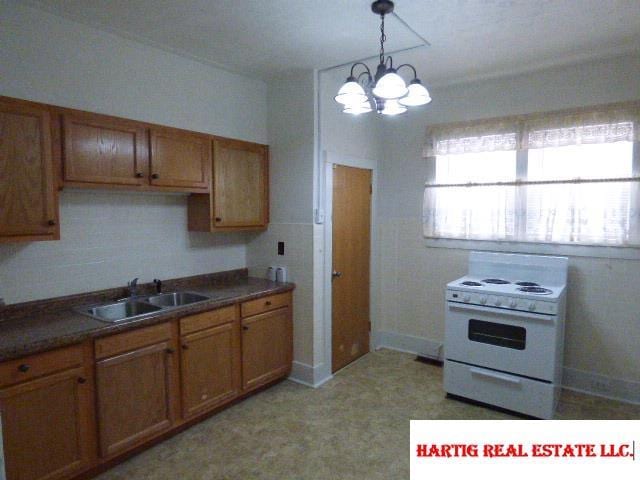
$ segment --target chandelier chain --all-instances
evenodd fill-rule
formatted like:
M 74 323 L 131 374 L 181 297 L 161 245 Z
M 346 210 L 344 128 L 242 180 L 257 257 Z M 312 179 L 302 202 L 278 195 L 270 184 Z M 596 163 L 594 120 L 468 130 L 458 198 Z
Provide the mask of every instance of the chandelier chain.
M 384 42 L 386 41 L 386 37 L 384 29 L 384 24 L 385 16 L 383 13 L 381 16 L 381 24 L 380 31 L 381 35 L 380 40 L 380 64 L 384 64 Z

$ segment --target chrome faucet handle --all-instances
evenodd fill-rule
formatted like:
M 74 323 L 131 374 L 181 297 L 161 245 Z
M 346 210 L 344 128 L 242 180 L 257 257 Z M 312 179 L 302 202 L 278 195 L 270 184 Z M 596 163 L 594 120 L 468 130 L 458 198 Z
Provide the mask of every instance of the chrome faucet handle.
M 129 293 L 131 297 L 136 296 L 137 292 L 137 283 L 139 279 L 140 278 L 136 277 L 128 283 L 129 291 Z

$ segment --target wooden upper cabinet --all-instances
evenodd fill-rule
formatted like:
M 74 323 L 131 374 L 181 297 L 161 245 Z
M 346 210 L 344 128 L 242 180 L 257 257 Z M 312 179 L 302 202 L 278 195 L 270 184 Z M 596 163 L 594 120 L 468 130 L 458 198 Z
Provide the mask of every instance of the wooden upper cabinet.
M 213 158 L 212 191 L 211 195 L 191 195 L 189 199 L 189 230 L 200 231 L 264 229 L 269 223 L 269 203 L 268 146 L 235 140 L 216 138 L 213 142 Z
M 140 186 L 148 183 L 148 141 L 146 127 L 136 122 L 91 113 L 75 112 L 62 114 L 63 132 L 63 179 L 66 184 L 101 184 L 127 186 Z
M 208 191 L 210 184 L 211 142 L 210 137 L 191 133 L 175 129 L 155 127 L 150 130 L 151 152 L 151 185 L 165 187 L 179 187 L 187 190 Z
M 95 457 L 93 390 L 91 373 L 89 365 L 82 365 L 81 354 L 74 355 L 79 348 L 74 348 L 37 355 L 1 365 L 4 369 L 19 369 L 16 376 L 3 375 L 2 382 L 17 382 L 21 374 L 27 380 L 0 388 L 0 410 L 2 414 L 2 434 L 4 442 L 4 460 L 7 480 L 48 480 L 67 479 L 91 466 Z M 78 357 L 79 364 L 67 369 L 74 357 Z M 31 376 L 32 370 L 38 371 L 39 375 Z
M 53 169 L 50 114 L 46 106 L 23 101 L 0 97 L 0 241 L 54 240 L 59 237 L 57 197 L 53 174 Z
M 216 227 L 261 227 L 266 225 L 267 221 L 268 201 L 267 148 L 262 145 L 230 140 L 214 140 L 213 178 L 214 220 Z

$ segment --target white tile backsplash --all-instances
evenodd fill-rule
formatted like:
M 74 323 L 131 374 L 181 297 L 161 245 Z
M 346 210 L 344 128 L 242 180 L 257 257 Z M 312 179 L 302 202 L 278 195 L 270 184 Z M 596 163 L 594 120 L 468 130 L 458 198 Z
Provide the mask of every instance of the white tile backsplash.
M 155 278 L 168 278 L 186 276 L 246 267 L 246 233 L 213 233 L 187 232 L 187 195 L 98 191 L 68 190 L 61 192 L 60 201 L 61 241 L 35 242 L 0 245 L 0 296 L 8 303 L 12 303 L 125 285 L 131 278 L 140 277 L 140 282 L 147 282 Z

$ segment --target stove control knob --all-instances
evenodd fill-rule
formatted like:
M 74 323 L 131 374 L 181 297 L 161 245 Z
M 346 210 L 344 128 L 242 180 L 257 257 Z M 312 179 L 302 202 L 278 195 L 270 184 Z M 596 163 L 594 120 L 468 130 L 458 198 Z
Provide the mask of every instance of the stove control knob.
M 484 305 L 485 303 L 486 305 L 487 300 L 487 296 L 484 296 L 484 295 L 480 297 L 480 303 Z
M 517 305 L 517 300 L 513 299 L 511 299 L 509 304 L 510 308 L 515 308 Z
M 532 302 L 529 303 L 528 308 L 530 311 L 534 311 L 536 308 L 536 303 L 532 301 Z
M 469 302 L 471 298 L 470 295 L 466 294 L 463 297 L 463 301 L 465 302 Z
M 495 302 L 495 306 L 499 306 L 498 307 L 502 305 L 502 301 L 499 297 L 497 298 L 496 298 Z

